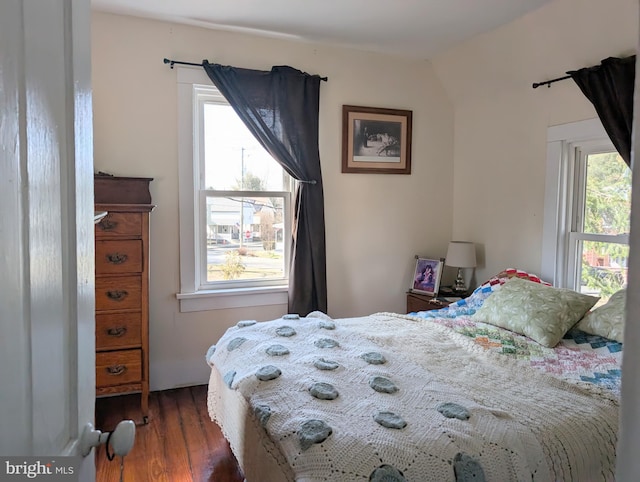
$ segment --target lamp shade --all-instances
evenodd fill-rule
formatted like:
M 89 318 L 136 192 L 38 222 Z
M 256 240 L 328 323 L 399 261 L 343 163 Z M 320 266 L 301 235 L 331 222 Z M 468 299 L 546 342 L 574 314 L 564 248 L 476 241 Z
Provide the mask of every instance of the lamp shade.
M 476 267 L 476 258 L 475 243 L 464 241 L 451 241 L 448 246 L 445 262 L 447 266 L 462 268 L 469 268 Z

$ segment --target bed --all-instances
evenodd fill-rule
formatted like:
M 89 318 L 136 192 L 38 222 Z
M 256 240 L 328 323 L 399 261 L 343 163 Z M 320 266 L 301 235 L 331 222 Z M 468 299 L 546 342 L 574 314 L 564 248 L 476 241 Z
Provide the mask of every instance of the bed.
M 604 323 L 591 314 L 608 307 L 593 309 L 594 302 L 574 295 L 551 287 L 530 274 L 511 269 L 517 276 L 498 275 L 482 285 L 468 298 L 440 310 L 407 314 L 377 313 L 365 317 L 333 319 L 318 311 L 301 318 L 294 314 L 264 323 L 245 319 L 230 329 L 206 355 L 211 368 L 208 396 L 209 412 L 228 440 L 248 482 L 373 480 L 377 481 L 571 481 L 614 480 L 622 341 L 583 331 L 589 320 L 606 327 L 606 335 L 612 336 L 611 312 Z M 543 307 L 539 297 L 532 307 L 517 297 L 530 288 L 561 291 L 558 310 L 549 305 L 549 292 L 545 290 Z M 560 339 L 556 341 L 546 318 L 540 332 L 529 332 L 532 315 L 537 320 L 551 316 L 563 319 Z M 491 310 L 505 315 L 508 330 L 491 317 Z M 530 312 L 524 327 L 512 324 L 525 311 Z M 564 319 L 567 310 L 575 312 L 570 320 Z M 527 292 L 528 301 L 537 299 Z

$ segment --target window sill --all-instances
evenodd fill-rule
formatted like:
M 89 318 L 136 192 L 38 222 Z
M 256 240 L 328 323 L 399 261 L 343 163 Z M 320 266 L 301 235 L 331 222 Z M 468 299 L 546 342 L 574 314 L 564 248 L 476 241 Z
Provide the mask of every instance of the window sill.
M 206 290 L 190 293 L 177 293 L 176 296 L 180 303 L 180 312 L 190 312 L 240 308 L 282 304 L 287 305 L 288 301 L 288 286 L 272 286 L 274 287 L 260 288 L 228 289 L 224 290 Z

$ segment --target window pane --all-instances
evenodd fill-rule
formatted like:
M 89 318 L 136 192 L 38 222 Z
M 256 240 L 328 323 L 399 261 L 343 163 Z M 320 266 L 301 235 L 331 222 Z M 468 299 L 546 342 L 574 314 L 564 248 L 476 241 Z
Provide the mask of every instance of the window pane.
M 627 285 L 627 271 L 629 251 L 629 247 L 623 244 L 589 241 L 583 241 L 581 251 L 582 264 L 581 268 L 580 291 L 583 293 L 601 297 L 599 305 L 604 304 L 612 294 Z
M 609 153 L 591 154 L 587 156 L 586 195 L 585 204 L 584 233 L 616 235 L 630 232 L 631 179 L 631 171 L 616 151 Z
M 284 191 L 284 172 L 280 164 L 276 161 L 266 152 L 229 105 L 206 103 L 204 107 L 204 132 L 205 188 L 219 190 L 253 190 Z
M 285 200 L 281 197 L 207 197 L 207 281 L 262 280 L 283 279 L 285 275 L 284 254 L 284 223 L 283 216 Z

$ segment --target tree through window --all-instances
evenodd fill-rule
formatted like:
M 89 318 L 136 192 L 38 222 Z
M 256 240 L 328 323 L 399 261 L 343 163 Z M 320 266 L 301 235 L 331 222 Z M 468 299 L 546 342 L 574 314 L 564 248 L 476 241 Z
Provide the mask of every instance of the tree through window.
M 576 156 L 577 168 L 574 224 L 575 228 L 572 233 L 572 247 L 578 255 L 580 260 L 576 272 L 579 277 L 578 285 L 581 292 L 598 295 L 605 299 L 626 285 L 629 250 L 628 243 L 628 234 L 630 230 L 631 184 L 631 171 L 617 152 L 595 152 L 579 148 Z

